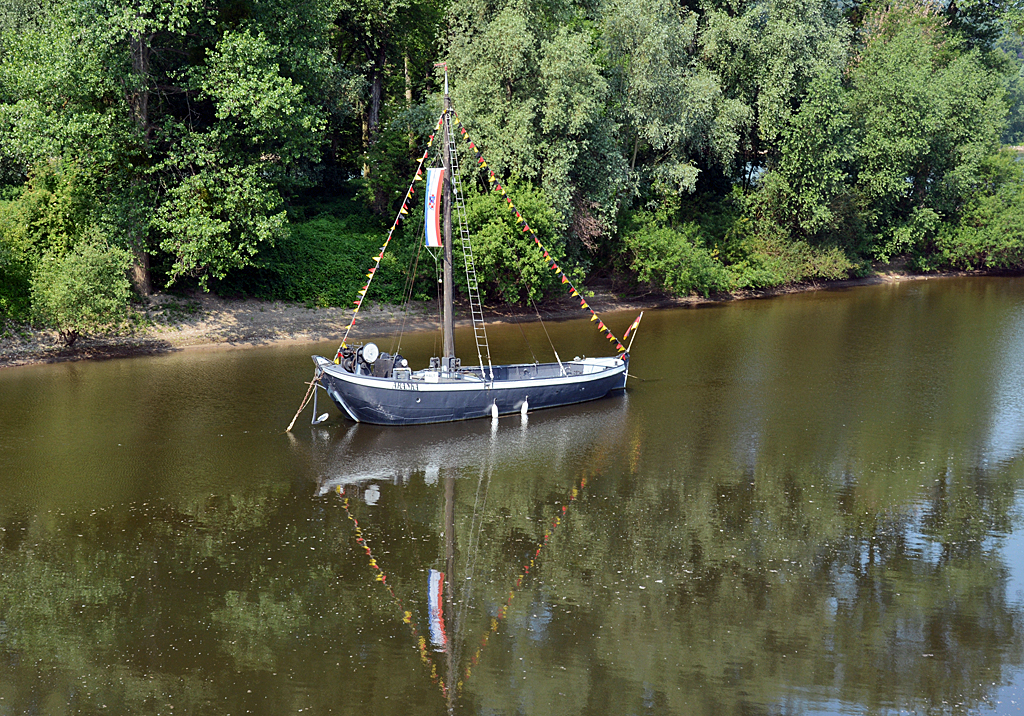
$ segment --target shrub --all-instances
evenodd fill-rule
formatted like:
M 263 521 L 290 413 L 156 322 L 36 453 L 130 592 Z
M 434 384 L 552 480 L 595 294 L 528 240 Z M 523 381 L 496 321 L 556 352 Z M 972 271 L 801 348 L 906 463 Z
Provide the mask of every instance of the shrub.
M 121 326 L 126 318 L 131 289 L 126 273 L 131 263 L 130 255 L 127 251 L 96 242 L 87 242 L 62 255 L 50 253 L 44 255 L 32 276 L 31 289 L 33 311 L 38 320 L 58 330 L 61 341 L 70 348 L 81 334 L 112 330 Z
M 504 197 L 494 192 L 484 194 L 466 194 L 467 221 L 473 241 L 474 263 L 482 293 L 510 304 L 535 300 L 560 286 L 555 273 L 551 271 L 547 260 L 528 232 L 522 230 Z M 523 216 L 554 259 L 559 262 L 564 256 L 564 240 L 556 235 L 557 215 L 539 189 L 527 184 L 505 186 L 508 193 Z M 454 256 L 456 285 L 465 291 L 465 271 L 456 233 Z M 453 215 L 453 234 L 457 230 Z
M 987 268 L 1008 269 L 1024 269 L 1024 169 L 1005 154 L 990 158 L 987 168 L 988 181 L 964 212 L 958 224 L 943 224 L 935 242 L 935 256 L 925 258 L 923 268 L 936 268 L 943 265 L 970 270 Z
M 679 229 L 647 223 L 626 235 L 625 242 L 633 257 L 630 265 L 641 282 L 653 282 L 664 287 L 676 295 L 687 295 L 693 292 L 698 292 L 706 296 L 713 292 L 727 291 L 730 287 L 730 274 L 717 258 L 717 252 L 712 251 L 703 245 L 697 224 L 686 223 Z
M 19 223 L 15 214 L 16 202 L 0 202 L 0 324 L 5 321 L 27 321 L 30 317 L 30 278 L 31 274 L 29 258 L 26 254 Z
M 387 230 L 374 218 L 356 214 L 340 217 L 322 214 L 307 221 L 293 222 L 274 246 L 263 249 L 256 259 L 256 266 L 232 271 L 224 280 L 210 282 L 218 293 L 240 293 L 266 300 L 287 300 L 317 307 L 350 306 L 361 286 L 366 283 L 366 273 L 387 236 Z M 417 247 L 407 245 L 410 231 L 399 229 L 389 246 L 368 296 L 371 300 L 400 304 L 406 282 L 406 269 Z

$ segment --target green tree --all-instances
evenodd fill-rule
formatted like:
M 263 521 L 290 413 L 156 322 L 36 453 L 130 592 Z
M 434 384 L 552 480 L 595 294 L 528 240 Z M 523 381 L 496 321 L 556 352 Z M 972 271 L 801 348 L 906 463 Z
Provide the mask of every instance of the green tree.
M 791 124 L 792 119 L 816 78 L 835 77 L 836 69 L 846 65 L 849 50 L 850 28 L 834 3 L 817 0 L 769 0 L 769 2 L 711 5 L 702 18 L 699 39 L 702 59 L 721 82 L 725 96 L 738 105 L 731 112 L 738 120 L 739 136 L 732 141 L 739 150 L 731 171 L 748 186 L 765 165 L 778 159 L 782 150 L 781 141 Z
M 587 254 L 579 248 L 591 243 L 614 223 L 614 196 L 626 177 L 624 160 L 615 140 L 615 126 L 604 110 L 610 88 L 597 61 L 598 47 L 591 34 L 582 25 L 582 11 L 567 4 L 542 5 L 525 0 L 496 4 L 466 1 L 452 6 L 450 13 L 453 31 L 448 53 L 455 106 L 462 114 L 474 140 L 485 150 L 485 158 L 500 178 L 530 183 L 542 189 L 547 202 L 556 212 L 559 232 L 568 230 L 577 245 L 568 247 L 581 259 Z
M 720 78 L 700 58 L 697 44 L 698 14 L 665 0 L 609 0 L 602 5 L 602 42 L 612 87 L 608 106 L 621 127 L 620 134 L 624 139 L 621 151 L 628 157 L 631 180 L 630 191 L 637 192 L 640 185 L 654 182 L 663 190 L 671 193 L 695 191 L 698 169 L 693 159 L 704 156 L 730 166 L 737 148 L 737 132 L 748 117 L 747 108 L 738 100 L 724 96 Z
M 49 253 L 44 256 L 32 275 L 32 301 L 34 314 L 42 322 L 57 329 L 61 340 L 70 348 L 82 334 L 118 329 L 126 318 L 131 287 L 126 275 L 131 261 L 129 252 L 95 240 L 90 240 L 79 244 L 73 251 L 61 255 Z
M 149 254 L 159 253 L 170 281 L 187 274 L 205 278 L 248 263 L 257 250 L 281 232 L 283 194 L 310 182 L 309 162 L 318 160 L 326 113 L 321 89 L 329 84 L 330 58 L 326 14 L 321 10 L 284 20 L 288 3 L 263 2 L 239 8 L 203 5 L 192 0 L 149 0 L 141 4 L 107 0 L 89 4 L 58 2 L 39 11 L 33 22 L 17 34 L 4 34 L 0 116 L 0 153 L 27 175 L 30 167 L 55 157 L 77 162 L 93 191 L 94 221 L 112 243 L 130 249 L 136 258 L 136 288 L 147 291 Z M 311 27 L 319 28 L 312 38 L 297 36 Z
M 955 220 L 979 179 L 979 171 L 985 159 L 997 149 L 1005 115 L 1000 77 L 984 66 L 976 49 L 954 56 L 939 50 L 943 40 L 941 19 L 927 7 L 911 6 L 872 18 L 874 29 L 853 72 L 849 105 L 853 124 L 859 136 L 853 180 L 866 224 L 876 236 L 874 254 L 883 260 L 898 254 L 922 249 L 944 219 Z

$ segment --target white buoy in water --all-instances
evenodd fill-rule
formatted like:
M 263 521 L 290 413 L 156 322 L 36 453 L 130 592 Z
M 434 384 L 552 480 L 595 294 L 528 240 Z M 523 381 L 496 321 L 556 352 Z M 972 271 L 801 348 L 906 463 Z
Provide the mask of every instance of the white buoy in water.
M 491 411 L 492 420 L 497 421 L 499 416 L 499 412 L 495 400 L 492 404 Z
M 528 401 L 528 397 L 524 399 L 521 408 L 521 416 L 526 417 L 528 412 L 529 406 Z

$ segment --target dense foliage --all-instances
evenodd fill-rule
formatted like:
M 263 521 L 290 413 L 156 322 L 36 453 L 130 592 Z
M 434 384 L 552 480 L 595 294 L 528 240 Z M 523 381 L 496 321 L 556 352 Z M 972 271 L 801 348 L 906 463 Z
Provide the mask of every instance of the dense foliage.
M 84 251 L 128 252 L 136 293 L 177 286 L 302 301 L 312 305 L 349 304 L 389 226 L 440 109 L 440 72 L 434 61 L 447 61 L 459 116 L 551 250 L 582 273 L 614 271 L 622 280 L 680 294 L 717 292 L 852 275 L 902 256 L 916 269 L 1024 267 L 1021 172 L 999 147 L 1024 140 L 1024 48 L 1021 7 L 982 2 L 942 3 L 925 0 L 749 0 L 672 3 L 665 0 L 322 0 L 131 0 L 0 0 L 0 319 L 53 321 L 32 286 L 55 265 Z M 531 301 L 558 289 L 479 176 L 467 175 L 467 212 L 479 242 L 478 266 L 491 301 Z M 418 247 L 416 206 L 400 230 L 369 298 L 392 302 L 436 293 L 435 261 Z

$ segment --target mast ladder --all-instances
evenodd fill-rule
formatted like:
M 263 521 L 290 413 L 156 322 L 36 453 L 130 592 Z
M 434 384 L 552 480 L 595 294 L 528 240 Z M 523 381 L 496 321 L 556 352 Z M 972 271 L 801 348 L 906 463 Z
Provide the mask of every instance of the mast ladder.
M 449 154 L 452 172 L 452 179 L 453 204 L 458 216 L 460 242 L 463 254 L 473 329 L 482 377 L 484 377 L 484 357 L 486 356 L 489 377 L 493 382 L 493 370 L 484 320 L 477 276 L 463 198 L 461 174 L 457 156 L 454 127 L 448 131 L 449 143 Z

